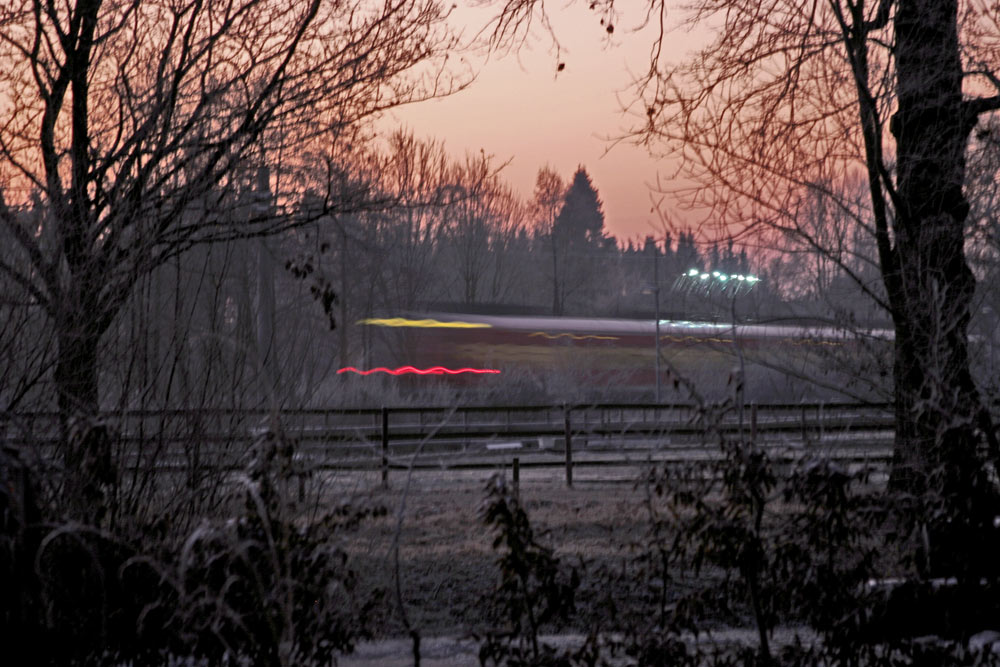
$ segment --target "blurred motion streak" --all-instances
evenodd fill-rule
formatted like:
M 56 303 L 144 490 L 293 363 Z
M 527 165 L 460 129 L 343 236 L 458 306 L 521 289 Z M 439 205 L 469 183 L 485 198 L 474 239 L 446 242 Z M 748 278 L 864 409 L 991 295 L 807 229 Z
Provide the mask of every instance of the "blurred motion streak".
M 479 374 L 500 374 L 501 370 L 495 369 L 467 368 L 451 369 L 440 366 L 436 366 L 425 369 L 419 369 L 412 366 L 403 366 L 395 369 L 391 369 L 384 367 L 378 367 L 368 370 L 361 370 L 354 367 L 347 367 L 339 369 L 336 373 L 341 374 L 350 372 L 362 375 L 369 375 L 379 372 L 383 372 L 392 375 L 417 374 L 418 375 L 454 375 L 466 373 Z
M 553 340 L 565 337 L 574 340 L 584 340 L 588 339 L 601 340 L 620 340 L 620 338 L 616 336 L 588 335 L 579 335 L 568 333 L 550 334 L 546 332 L 539 331 L 529 334 L 529 337 L 543 337 L 547 339 Z
M 446 322 L 433 319 L 420 319 L 418 320 L 397 317 L 393 318 L 369 318 L 358 320 L 356 324 L 391 327 L 441 328 L 457 328 L 461 329 L 482 328 L 491 328 L 491 325 L 487 323 L 477 323 L 457 321 Z

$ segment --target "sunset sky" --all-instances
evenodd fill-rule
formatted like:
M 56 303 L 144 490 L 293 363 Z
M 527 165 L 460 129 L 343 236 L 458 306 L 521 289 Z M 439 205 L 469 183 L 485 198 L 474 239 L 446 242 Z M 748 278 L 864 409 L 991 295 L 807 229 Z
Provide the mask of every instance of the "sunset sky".
M 598 16 L 587 9 L 586 3 L 569 4 L 550 3 L 549 11 L 563 52 L 557 59 L 566 63 L 565 69 L 556 75 L 557 56 L 549 36 L 539 24 L 534 27 L 525 46 L 517 53 L 501 57 L 467 56 L 480 75 L 470 88 L 445 99 L 435 100 L 396 110 L 387 121 L 403 125 L 419 135 L 444 140 L 447 149 L 457 157 L 464 152 L 484 150 L 501 161 L 512 160 L 504 172 L 506 180 L 526 198 L 531 198 L 538 169 L 548 163 L 568 182 L 579 164 L 585 166 L 603 201 L 607 229 L 620 239 L 639 238 L 651 233 L 659 234 L 660 225 L 652 204 L 650 187 L 668 168 L 650 157 L 645 149 L 622 143 L 612 145 L 612 138 L 620 137 L 636 118 L 623 115 L 622 106 L 630 100 L 628 86 L 634 74 L 644 71 L 654 33 L 652 27 L 636 32 L 644 17 L 639 13 L 621 15 L 610 43 Z M 463 10 L 452 18 L 464 28 L 465 37 L 471 38 L 496 10 Z M 679 57 L 698 43 L 689 34 L 674 34 L 669 41 Z

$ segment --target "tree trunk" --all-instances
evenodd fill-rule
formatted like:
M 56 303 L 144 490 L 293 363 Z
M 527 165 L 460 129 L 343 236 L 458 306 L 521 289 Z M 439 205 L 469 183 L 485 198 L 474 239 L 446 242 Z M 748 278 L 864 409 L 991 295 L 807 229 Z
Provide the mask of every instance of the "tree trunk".
M 957 25 L 957 0 L 900 0 L 896 18 L 898 110 L 890 127 L 897 140 L 898 198 L 895 226 L 896 274 L 886 278 L 896 329 L 894 366 L 896 435 L 893 488 L 918 494 L 925 502 L 930 491 L 952 519 L 975 509 L 969 505 L 984 491 L 976 448 L 992 435 L 992 426 L 970 372 L 967 331 L 975 281 L 964 254 L 964 224 L 970 207 L 963 192 L 967 140 L 976 119 L 965 112 L 961 89 L 963 73 L 960 59 Z M 957 568 L 974 531 L 940 525 L 933 529 L 929 569 L 938 572 Z
M 54 378 L 58 399 L 58 407 L 62 426 L 67 429 L 70 420 L 75 417 L 91 419 L 97 416 L 99 404 L 98 385 L 98 345 L 100 336 L 84 323 L 72 320 L 63 320 L 58 326 L 58 347 Z
M 112 462 L 110 429 L 99 419 L 98 352 L 100 334 L 83 313 L 80 317 L 59 319 L 58 347 L 54 378 L 57 393 L 64 463 L 63 492 L 63 509 L 69 517 L 91 524 L 100 524 L 108 512 L 108 488 L 116 482 L 117 475 Z

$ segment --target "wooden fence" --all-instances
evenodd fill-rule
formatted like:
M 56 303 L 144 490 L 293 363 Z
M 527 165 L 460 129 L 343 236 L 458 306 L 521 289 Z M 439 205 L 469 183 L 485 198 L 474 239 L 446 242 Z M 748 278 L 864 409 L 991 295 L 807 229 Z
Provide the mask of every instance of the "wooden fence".
M 894 426 L 890 404 L 851 403 L 777 403 L 714 407 L 704 411 L 687 404 L 591 404 L 567 405 L 457 406 L 263 410 L 212 410 L 116 411 L 101 415 L 118 434 L 116 455 L 129 467 L 154 466 L 163 470 L 189 470 L 201 467 L 239 468 L 244 465 L 254 442 L 265 437 L 282 437 L 295 444 L 296 458 L 310 468 L 345 470 L 378 469 L 386 486 L 392 469 L 463 469 L 512 467 L 516 477 L 522 467 L 564 467 L 566 484 L 572 486 L 574 467 L 636 465 L 638 461 L 706 462 L 719 454 L 711 445 L 723 437 L 748 439 L 768 448 L 775 457 L 825 456 L 851 465 L 884 464 L 890 457 Z M 7 444 L 29 447 L 44 459 L 59 460 L 58 415 L 38 412 L 0 414 L 0 435 Z

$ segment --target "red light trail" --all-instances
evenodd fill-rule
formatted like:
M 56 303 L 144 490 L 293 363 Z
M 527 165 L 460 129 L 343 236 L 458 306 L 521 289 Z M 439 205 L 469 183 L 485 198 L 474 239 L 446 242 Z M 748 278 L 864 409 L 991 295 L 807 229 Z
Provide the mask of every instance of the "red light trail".
M 394 369 L 390 369 L 385 367 L 378 367 L 368 370 L 361 370 L 354 367 L 347 367 L 339 369 L 336 373 L 340 374 L 350 372 L 365 376 L 379 372 L 383 372 L 392 375 L 414 374 L 421 375 L 453 375 L 466 373 L 477 374 L 500 374 L 501 371 L 497 369 L 485 369 L 469 368 L 451 369 L 440 366 L 436 366 L 425 369 L 419 369 L 412 366 L 405 366 Z

